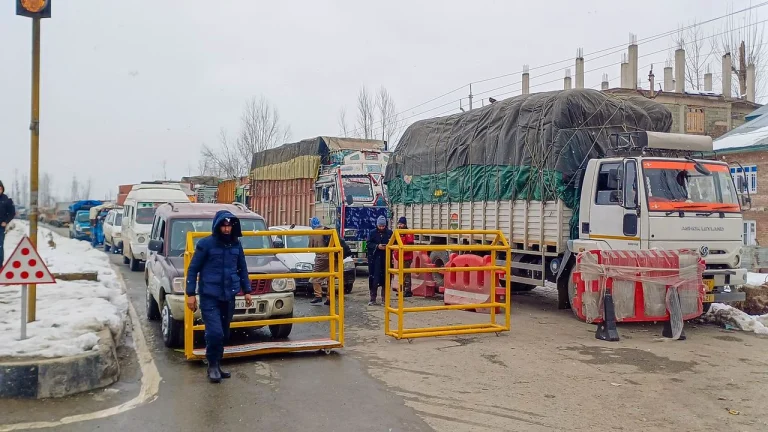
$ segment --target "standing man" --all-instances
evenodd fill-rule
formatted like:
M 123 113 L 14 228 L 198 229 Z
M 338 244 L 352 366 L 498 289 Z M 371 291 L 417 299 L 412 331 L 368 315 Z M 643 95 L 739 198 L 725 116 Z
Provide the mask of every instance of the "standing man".
M 4 261 L 4 247 L 5 233 L 8 226 L 15 216 L 16 210 L 13 202 L 4 192 L 4 186 L 1 180 L 0 183 L 0 266 L 1 268 Z
M 387 228 L 387 222 L 385 216 L 379 216 L 376 223 L 377 229 L 371 232 L 367 241 L 367 255 L 369 270 L 369 283 L 370 299 L 369 306 L 377 305 L 377 298 L 378 288 L 381 287 L 381 297 L 383 302 L 385 298 L 384 292 L 385 288 L 386 267 L 386 247 L 392 235 L 392 231 Z
M 411 273 L 404 273 L 404 281 L 402 281 L 401 289 L 404 289 L 404 297 L 412 297 Z M 402 265 L 403 268 L 407 269 L 411 267 L 413 256 L 413 252 L 409 251 L 403 251 L 403 263 L 398 263 L 398 265 Z M 401 234 L 400 238 L 403 245 L 414 245 L 414 235 L 410 234 Z M 398 229 L 408 229 L 406 217 L 400 217 L 398 221 Z M 397 259 L 398 255 L 397 251 L 393 251 L 394 258 Z
M 198 308 L 196 294 L 200 295 L 200 308 L 205 327 L 206 355 L 208 363 L 207 375 L 210 382 L 219 383 L 222 378 L 230 378 L 231 374 L 220 369 L 220 361 L 230 334 L 230 324 L 235 310 L 235 297 L 241 290 L 245 295 L 246 307 L 252 307 L 251 288 L 244 251 L 239 239 L 242 235 L 240 220 L 227 210 L 217 211 L 213 221 L 212 235 L 201 239 L 197 244 L 188 271 L 186 282 L 187 305 L 194 313 Z
M 327 284 L 328 277 L 314 277 L 309 280 L 313 284 L 314 298 L 309 304 L 320 306 L 323 302 L 323 284 Z M 315 253 L 315 258 L 313 272 L 329 272 L 329 257 L 328 253 Z M 328 247 L 329 243 L 323 235 L 318 234 L 310 236 L 309 243 L 309 248 L 313 248 Z M 319 230 L 326 229 L 322 225 L 318 217 L 312 217 L 310 220 L 310 227 L 314 230 Z M 327 299 L 324 304 L 330 306 L 330 299 Z

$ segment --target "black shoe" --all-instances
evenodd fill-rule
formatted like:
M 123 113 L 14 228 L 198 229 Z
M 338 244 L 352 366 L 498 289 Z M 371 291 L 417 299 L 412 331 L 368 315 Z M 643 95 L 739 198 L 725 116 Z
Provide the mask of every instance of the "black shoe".
M 310 303 L 310 304 L 315 305 L 320 305 L 323 301 L 324 300 L 320 297 L 315 297 Z
M 328 306 L 330 305 L 330 301 L 329 299 L 325 301 L 324 304 L 324 305 Z
M 405 290 L 404 295 L 404 297 L 408 298 L 413 296 L 413 294 L 411 290 Z
M 231 377 L 231 373 L 229 372 L 223 371 L 220 367 L 218 368 L 219 374 L 220 374 L 222 379 L 230 379 Z
M 209 367 L 207 371 L 208 375 L 208 378 L 211 383 L 220 383 L 222 378 L 222 376 L 218 368 L 219 367 Z

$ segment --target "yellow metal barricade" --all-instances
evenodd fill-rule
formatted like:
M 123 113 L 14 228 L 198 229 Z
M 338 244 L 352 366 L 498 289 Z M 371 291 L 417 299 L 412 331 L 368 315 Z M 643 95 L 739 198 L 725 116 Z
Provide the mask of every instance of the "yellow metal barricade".
M 233 346 L 225 346 L 224 358 L 299 351 L 326 350 L 344 347 L 344 318 L 343 251 L 336 231 L 331 229 L 325 230 L 291 230 L 290 235 L 319 235 L 330 236 L 329 246 L 320 248 L 280 248 L 244 249 L 245 255 L 271 255 L 285 253 L 329 253 L 329 272 L 319 272 L 250 274 L 248 279 L 253 280 L 286 278 L 290 279 L 320 277 L 328 277 L 328 293 L 330 304 L 329 314 L 322 316 L 297 317 L 246 321 L 232 321 L 229 329 L 255 327 L 263 327 L 273 325 L 325 322 L 330 322 L 330 333 L 328 339 L 262 342 Z M 185 291 L 184 338 L 184 350 L 187 360 L 201 360 L 205 358 L 205 348 L 194 349 L 194 331 L 205 331 L 205 324 L 195 324 L 194 314 L 186 305 L 187 296 Z M 195 247 L 195 240 L 212 234 L 199 232 L 188 232 L 184 259 L 184 272 L 185 282 Z M 258 231 L 256 232 L 243 232 L 243 237 L 258 236 L 273 236 L 276 232 L 268 231 Z M 338 280 L 338 300 L 336 296 L 336 280 Z
M 509 244 L 500 230 L 439 230 L 417 229 L 396 229 L 387 245 L 385 289 L 385 334 L 400 339 L 483 333 L 496 333 L 510 330 L 510 320 L 511 254 Z M 428 273 L 437 271 L 454 272 L 479 271 L 491 271 L 491 302 L 457 305 L 424 306 L 420 307 L 404 307 L 403 289 L 398 289 L 397 308 L 391 307 L 391 283 L 392 275 L 397 275 L 400 287 L 406 273 Z M 400 264 L 397 268 L 391 268 L 392 252 L 397 252 L 397 263 L 403 263 L 405 251 L 423 251 L 489 252 L 491 256 L 491 264 L 496 263 L 496 252 L 504 252 L 506 256 L 504 267 L 494 265 L 477 267 L 407 268 Z M 490 308 L 490 319 L 487 323 L 415 328 L 404 328 L 404 313 L 412 313 L 451 310 L 487 309 Z M 496 236 L 490 245 L 404 245 L 400 239 L 402 234 L 441 235 L 455 235 L 478 236 L 482 238 L 486 235 Z M 504 303 L 497 302 L 493 276 L 498 271 L 503 271 L 505 275 L 505 290 Z M 496 324 L 496 308 L 504 309 L 504 325 Z M 390 316 L 393 312 L 397 317 L 397 329 L 393 331 L 390 327 Z

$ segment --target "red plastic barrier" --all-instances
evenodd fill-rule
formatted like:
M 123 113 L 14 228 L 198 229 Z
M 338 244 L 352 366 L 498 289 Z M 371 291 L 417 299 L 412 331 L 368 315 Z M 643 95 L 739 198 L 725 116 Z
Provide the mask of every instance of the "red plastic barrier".
M 612 295 L 616 312 L 617 322 L 644 322 L 669 321 L 670 316 L 666 306 L 666 295 L 670 287 L 676 285 L 683 309 L 683 320 L 696 318 L 702 314 L 705 289 L 702 280 L 702 274 L 706 265 L 696 251 L 688 250 L 612 250 L 608 251 L 597 250 L 580 253 L 577 257 L 577 263 L 573 276 L 576 287 L 576 294 L 572 302 L 577 315 L 582 320 L 593 322 L 602 322 L 602 302 L 600 290 L 603 285 Z M 619 275 L 610 276 L 579 271 L 582 263 L 596 263 L 606 270 L 618 269 Z M 696 265 L 696 272 L 681 276 L 680 270 Z M 635 267 L 639 269 L 634 274 L 630 269 Z
M 490 271 L 465 271 L 444 272 L 444 286 L 439 289 L 444 293 L 444 303 L 448 305 L 461 304 L 486 303 L 492 302 L 497 296 L 497 290 L 499 278 L 496 272 L 492 278 Z M 473 254 L 452 254 L 446 267 L 469 267 L 492 266 L 490 256 L 481 257 Z M 475 312 L 490 313 L 490 308 L 477 310 Z
M 432 273 L 411 273 L 411 289 L 414 296 L 427 297 L 434 297 L 437 290 L 437 285 L 433 278 Z M 413 259 L 411 263 L 411 268 L 435 268 L 435 265 L 431 263 L 428 254 L 422 251 L 417 251 L 413 253 Z M 396 274 L 392 280 L 391 288 L 396 292 L 399 288 L 399 281 Z M 393 257 L 392 264 L 393 268 L 400 268 L 396 257 Z

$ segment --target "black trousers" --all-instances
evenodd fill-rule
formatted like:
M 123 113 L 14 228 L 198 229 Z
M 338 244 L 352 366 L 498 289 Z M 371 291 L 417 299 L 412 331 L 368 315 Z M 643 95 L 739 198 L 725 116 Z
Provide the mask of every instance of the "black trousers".
M 230 301 L 222 301 L 217 298 L 203 295 L 200 295 L 200 308 L 205 327 L 206 353 L 206 357 L 210 366 L 217 366 L 223 356 L 224 351 L 224 347 L 228 342 L 230 335 L 230 324 L 234 315 L 235 303 L 234 299 Z

